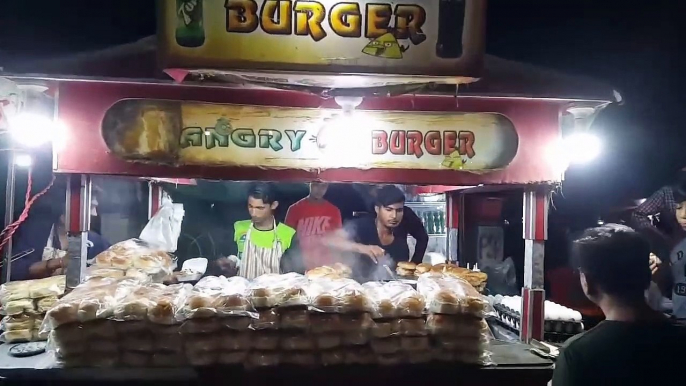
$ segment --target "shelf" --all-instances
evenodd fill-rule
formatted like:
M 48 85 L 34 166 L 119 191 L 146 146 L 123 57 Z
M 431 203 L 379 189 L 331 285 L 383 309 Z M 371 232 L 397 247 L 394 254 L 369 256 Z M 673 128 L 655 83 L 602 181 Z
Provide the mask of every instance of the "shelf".
M 405 202 L 405 205 L 412 208 L 413 207 L 440 207 L 443 209 L 445 209 L 446 202 Z

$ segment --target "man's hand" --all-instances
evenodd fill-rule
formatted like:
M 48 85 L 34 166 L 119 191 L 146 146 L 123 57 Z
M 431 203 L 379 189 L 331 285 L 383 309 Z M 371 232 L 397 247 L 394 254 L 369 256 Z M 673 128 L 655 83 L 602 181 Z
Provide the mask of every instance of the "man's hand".
M 366 255 L 371 258 L 373 262 L 378 264 L 378 260 L 386 254 L 385 250 L 379 246 L 373 245 L 361 245 L 359 249 L 359 253 Z
M 221 257 L 216 260 L 216 264 L 222 273 L 227 276 L 235 276 L 237 273 L 237 259 L 235 256 L 231 256 L 231 258 L 227 257 Z
M 662 263 L 661 261 L 655 254 L 651 253 L 649 259 L 649 264 L 651 272 L 654 276 L 656 274 L 659 268 Z

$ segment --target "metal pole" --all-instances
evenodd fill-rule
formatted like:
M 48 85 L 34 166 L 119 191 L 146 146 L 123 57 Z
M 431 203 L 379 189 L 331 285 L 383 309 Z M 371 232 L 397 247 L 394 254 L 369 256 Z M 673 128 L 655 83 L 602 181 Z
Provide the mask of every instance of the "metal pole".
M 14 208 L 15 186 L 15 175 L 16 173 L 14 159 L 15 155 L 13 150 L 9 151 L 7 171 L 6 192 L 5 215 L 5 228 L 14 222 Z M 4 248 L 2 272 L 2 283 L 6 283 L 10 281 L 11 275 L 12 243 L 11 237 Z

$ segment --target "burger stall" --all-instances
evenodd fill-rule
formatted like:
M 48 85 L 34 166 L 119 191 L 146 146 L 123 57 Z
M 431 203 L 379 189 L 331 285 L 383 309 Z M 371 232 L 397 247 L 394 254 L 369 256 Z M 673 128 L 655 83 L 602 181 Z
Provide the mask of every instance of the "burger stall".
M 66 288 L 77 288 L 63 299 L 79 293 L 86 270 L 85 244 L 90 208 L 90 178 L 95 175 L 177 179 L 356 182 L 400 184 L 458 188 L 447 193 L 446 234 L 460 227 L 466 192 L 522 191 L 524 213 L 525 285 L 522 291 L 521 340 L 542 339 L 544 327 L 543 255 L 549 195 L 562 178 L 563 167 L 549 158 L 562 141 L 564 122 L 576 122 L 565 129 L 586 130 L 593 115 L 610 101 L 460 94 L 464 84 L 477 81 L 483 60 L 485 1 L 417 1 L 412 5 L 313 2 L 177 1 L 183 8 L 164 3 L 160 10 L 160 41 L 162 65 L 175 82 L 142 80 L 85 79 L 14 76 L 16 84 L 39 83 L 45 87 L 39 93 L 54 104 L 54 122 L 60 122 L 60 139 L 53 142 L 54 171 L 68 176 L 67 213 L 69 243 Z M 416 353 L 399 360 L 392 348 L 380 348 L 378 357 L 362 346 L 347 357 L 333 354 L 332 366 L 322 371 L 309 371 L 311 356 L 284 354 L 283 366 L 272 366 L 279 361 L 261 351 L 245 373 L 240 366 L 231 367 L 240 381 L 272 380 L 288 375 L 294 379 L 355 381 L 359 373 L 345 370 L 352 365 L 372 377 L 408 382 L 419 380 L 415 366 L 430 368 L 451 382 L 494 384 L 504 382 L 544 384 L 550 378 L 552 363 L 530 353 L 527 345 L 490 341 L 484 367 L 460 364 L 465 357 L 425 358 Z M 111 357 L 94 365 L 122 369 L 93 371 L 82 351 L 74 368 L 62 368 L 50 354 L 3 370 L 5 377 L 90 379 L 94 376 L 109 379 L 165 378 L 181 382 L 214 380 L 227 369 L 216 369 L 217 359 L 190 361 L 199 367 L 158 368 L 142 348 L 122 362 Z M 210 308 L 213 317 L 203 318 L 189 334 L 216 334 L 214 317 L 221 314 L 239 325 L 248 312 L 263 318 L 275 317 L 268 295 L 256 294 L 254 285 L 250 306 L 240 302 L 241 311 L 227 307 L 191 307 L 183 302 L 175 305 L 188 321 Z M 134 318 L 135 311 L 123 311 L 127 325 L 96 307 L 98 330 L 125 334 L 153 323 L 151 302 L 148 314 Z M 454 313 L 481 324 L 484 305 L 477 295 L 461 299 L 459 312 L 433 306 L 428 298 L 430 317 Z M 360 317 L 359 294 L 367 293 L 353 285 L 340 307 L 350 307 L 347 324 L 370 327 Z M 410 311 L 415 306 L 395 306 L 393 316 L 381 313 L 377 319 L 403 325 L 427 319 Z M 425 285 L 457 285 L 463 296 L 471 290 L 460 281 L 428 277 Z M 159 185 L 150 185 L 150 216 L 158 209 L 162 194 Z M 149 302 L 181 290 L 143 289 Z M 318 303 L 312 298 L 306 302 L 328 318 L 329 294 Z M 52 317 L 53 334 L 69 321 Z M 245 357 L 225 355 L 225 363 L 243 362 Z M 292 347 L 303 349 L 301 340 L 292 339 Z M 74 323 L 82 335 L 86 324 Z M 11 253 L 5 256 L 5 266 L 10 267 Z M 68 338 L 56 350 L 68 348 Z M 265 329 L 272 339 L 278 332 Z M 244 350 L 231 345 L 230 353 Z M 462 40 L 448 39 L 458 32 Z M 448 255 L 457 247 L 448 243 Z M 266 339 L 265 348 L 277 340 Z

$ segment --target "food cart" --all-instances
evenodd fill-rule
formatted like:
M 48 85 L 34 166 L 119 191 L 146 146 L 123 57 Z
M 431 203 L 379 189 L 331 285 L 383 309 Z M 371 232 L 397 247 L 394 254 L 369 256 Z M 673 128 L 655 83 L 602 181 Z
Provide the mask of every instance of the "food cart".
M 255 2 L 183 1 L 183 8 L 162 7 L 160 41 L 163 66 L 175 82 L 155 80 L 89 79 L 13 76 L 16 84 L 41 82 L 54 104 L 52 112 L 64 131 L 53 146 L 55 172 L 69 175 L 67 206 L 70 258 L 79 264 L 69 264 L 67 286 L 79 284 L 85 265 L 84 248 L 90 209 L 90 177 L 94 175 L 232 180 L 364 182 L 451 186 L 473 191 L 522 190 L 526 256 L 521 339 L 543 338 L 543 255 L 549 194 L 561 180 L 564 167 L 550 159 L 567 131 L 586 130 L 597 112 L 612 101 L 608 98 L 588 99 L 568 97 L 532 98 L 524 95 L 461 93 L 479 78 L 483 61 L 484 1 L 421 2 L 412 5 L 357 3 L 322 4 L 310 1 L 301 4 L 267 1 L 259 8 Z M 550 375 L 550 363 L 531 355 L 525 345 L 503 345 L 494 369 L 441 368 L 442 374 L 459 373 L 464 382 L 495 383 L 519 378 L 523 383 L 546 382 Z M 449 194 L 446 223 L 452 228 L 460 229 L 461 196 Z M 162 192 L 155 185 L 150 194 L 150 214 L 154 214 Z M 394 371 L 381 375 L 409 381 L 409 371 Z M 448 13 L 463 21 L 458 29 L 450 28 Z M 337 380 L 353 376 L 344 370 L 336 373 Z M 264 381 L 284 374 L 265 373 Z M 69 370 L 86 378 L 93 374 Z M 309 376 L 329 378 L 331 373 Z M 462 39 L 450 38 L 458 32 Z

